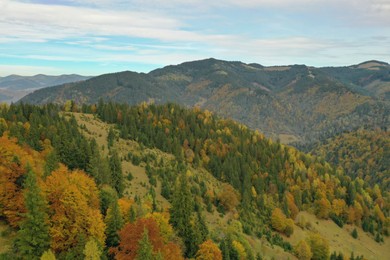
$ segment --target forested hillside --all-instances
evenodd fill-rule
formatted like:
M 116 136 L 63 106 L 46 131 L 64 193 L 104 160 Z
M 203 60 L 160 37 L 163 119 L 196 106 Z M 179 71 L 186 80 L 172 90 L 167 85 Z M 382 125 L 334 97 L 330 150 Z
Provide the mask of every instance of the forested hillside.
M 353 177 L 358 177 L 374 186 L 377 185 L 388 191 L 390 188 L 390 133 L 388 132 L 378 130 L 370 131 L 361 129 L 356 131 L 344 133 L 338 136 L 329 139 L 323 144 L 319 145 L 312 150 L 312 154 L 323 157 L 327 161 L 339 166 L 349 175 Z
M 353 66 L 343 67 L 317 68 L 300 65 L 265 67 L 258 64 L 249 64 L 211 59 L 206 59 L 158 69 L 148 73 L 122 72 L 102 75 L 83 82 L 64 85 L 37 91 L 21 100 L 35 105 L 51 102 L 62 104 L 69 100 L 73 100 L 79 104 L 85 103 L 96 104 L 101 97 L 106 101 L 126 103 L 135 105 L 145 101 L 160 104 L 172 102 L 189 107 L 200 106 L 226 118 L 232 118 L 254 129 L 258 129 L 268 137 L 280 138 L 281 142 L 303 147 L 347 130 L 354 130 L 362 126 L 368 129 L 379 128 L 386 129 L 389 125 L 390 107 L 389 103 L 390 83 L 390 64 L 372 61 Z
M 12 245 L 0 256 L 6 259 L 12 258 L 43 259 L 91 259 L 180 259 L 185 258 L 208 259 L 268 259 L 272 257 L 287 259 L 295 256 L 301 259 L 336 259 L 343 254 L 349 257 L 352 251 L 334 252 L 334 244 L 321 234 L 315 224 L 302 218 L 313 212 L 319 222 L 334 221 L 344 233 L 346 226 L 353 229 L 351 239 L 363 239 L 375 255 L 366 255 L 368 251 L 352 248 L 355 256 L 363 254 L 369 259 L 386 259 L 389 229 L 389 193 L 387 189 L 345 172 L 322 159 L 270 140 L 261 133 L 231 120 L 221 119 L 208 111 L 197 108 L 187 109 L 175 104 L 157 105 L 144 103 L 134 106 L 100 101 L 95 105 L 79 105 L 74 102 L 66 102 L 64 106 L 50 104 L 39 106 L 22 104 L 0 107 L 0 188 L 0 217 L 15 235 Z M 105 123 L 107 132 L 97 132 Z M 274 251 L 273 247 L 282 248 L 286 252 Z M 141 179 L 141 168 L 146 175 Z

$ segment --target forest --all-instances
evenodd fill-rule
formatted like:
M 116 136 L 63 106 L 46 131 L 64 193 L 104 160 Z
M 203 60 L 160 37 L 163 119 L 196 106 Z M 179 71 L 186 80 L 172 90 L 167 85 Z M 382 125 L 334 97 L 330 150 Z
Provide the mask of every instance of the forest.
M 43 105 L 14 104 L 0 106 L 0 218 L 16 232 L 10 250 L 0 255 L 0 259 L 237 259 L 264 259 L 263 253 L 254 251 L 246 236 L 263 239 L 302 259 L 343 259 L 340 252 L 330 252 L 327 240 L 315 233 L 295 244 L 290 243 L 284 238 L 293 235 L 296 225 L 306 225 L 295 218 L 299 213 L 305 211 L 314 213 L 318 219 L 330 219 L 341 227 L 347 224 L 361 228 L 380 245 L 389 235 L 390 198 L 387 185 L 378 185 L 374 177 L 368 179 L 367 175 L 375 175 L 378 162 L 374 159 L 368 168 L 361 167 L 362 173 L 356 173 L 330 156 L 307 154 L 267 138 L 262 134 L 234 121 L 221 118 L 208 111 L 197 108 L 187 109 L 175 104 L 156 105 L 144 103 L 134 106 L 100 101 L 96 104 L 82 105 L 69 101 L 62 105 L 47 104 Z M 83 134 L 86 127 L 77 123 L 74 113 L 90 115 L 110 125 L 107 138 L 108 150 L 102 149 L 101 144 Z M 130 196 L 126 191 L 133 176 L 123 171 L 122 166 L 125 161 L 135 165 L 144 164 L 149 181 L 147 197 Z M 118 151 L 115 144 L 119 139 L 135 141 L 144 149 L 157 149 L 174 156 L 174 160 L 164 160 L 151 155 L 141 156 L 137 153 Z M 216 210 L 220 216 L 233 215 L 229 230 L 218 233 L 211 232 L 205 215 Z M 222 185 L 217 189 L 196 173 L 202 170 L 208 171 Z M 171 206 L 166 209 L 156 201 L 156 193 L 158 189 Z M 351 259 L 363 259 L 363 256 L 352 256 Z

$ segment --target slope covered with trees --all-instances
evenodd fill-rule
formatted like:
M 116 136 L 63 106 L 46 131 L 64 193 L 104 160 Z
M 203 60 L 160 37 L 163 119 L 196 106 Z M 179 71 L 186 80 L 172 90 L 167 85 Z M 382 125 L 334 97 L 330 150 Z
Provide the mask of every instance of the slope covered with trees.
M 362 126 L 368 129 L 377 128 L 387 128 L 389 124 L 390 65 L 375 61 L 347 67 L 314 68 L 303 65 L 265 67 L 258 64 L 247 64 L 240 62 L 230 62 L 212 59 L 206 59 L 158 69 L 148 73 L 122 72 L 102 75 L 80 83 L 68 84 L 38 91 L 22 99 L 23 102 L 43 104 L 49 102 L 64 103 L 68 100 L 73 100 L 79 104 L 85 103 L 96 104 L 100 98 L 109 101 L 125 103 L 132 105 L 152 101 L 158 104 L 172 102 L 191 107 L 197 106 L 238 121 L 254 129 L 258 129 L 268 137 L 280 138 L 283 143 L 296 143 L 296 145 L 307 145 L 334 135 L 345 130 L 353 130 Z
M 105 121 L 117 124 L 121 137 L 136 140 L 149 147 L 155 147 L 175 155 L 178 160 L 182 160 L 195 167 L 202 166 L 209 170 L 218 179 L 229 183 L 240 193 L 240 219 L 247 234 L 267 234 L 267 225 L 270 221 L 270 215 L 275 207 L 282 209 L 285 216 L 294 218 L 300 210 L 311 209 L 321 218 L 331 218 L 339 224 L 350 223 L 362 225 L 365 230 L 374 229 L 374 234 L 388 234 L 388 224 L 383 217 L 389 214 L 388 191 L 379 189 L 359 178 L 353 178 L 322 160 L 300 152 L 293 148 L 273 142 L 262 135 L 232 121 L 218 119 L 209 112 L 197 109 L 187 110 L 172 104 L 161 106 L 143 104 L 135 107 L 100 102 L 97 111 L 98 115 Z
M 344 169 L 347 174 L 354 177 L 358 177 L 373 185 L 377 184 L 384 190 L 389 190 L 390 186 L 390 132 L 377 130 L 369 131 L 361 129 L 353 132 L 348 132 L 329 139 L 324 143 L 316 147 L 312 150 L 312 154 L 323 157 L 327 161 L 339 166 Z
M 184 108 L 176 104 L 132 106 L 101 101 L 94 105 L 79 105 L 69 101 L 63 106 L 53 105 L 35 106 L 22 104 L 0 107 L 0 217 L 17 232 L 13 249 L 1 257 L 38 259 L 43 255 L 60 259 L 106 258 L 125 259 L 180 259 L 185 258 L 208 259 L 254 259 L 268 256 L 256 244 L 263 240 L 272 245 L 283 248 L 291 256 L 325 258 L 330 257 L 331 253 L 328 241 L 319 235 L 311 235 L 296 245 L 288 242 L 287 238 L 293 235 L 299 222 L 295 217 L 302 211 L 314 212 L 318 218 L 332 220 L 341 226 L 347 223 L 364 229 L 374 242 L 384 243 L 389 230 L 389 192 L 364 180 L 347 176 L 341 168 L 337 168 L 321 159 L 268 139 L 262 134 L 234 121 L 221 119 L 206 110 Z M 90 113 L 89 117 L 106 122 L 109 126 L 104 136 L 93 137 L 85 125 L 77 123 L 75 112 Z M 141 165 L 145 169 L 146 181 L 141 182 L 143 194 L 137 192 L 132 179 L 140 177 L 127 170 Z M 139 151 L 124 149 L 118 143 L 137 143 Z M 35 236 L 30 232 L 32 226 L 36 232 Z M 164 206 L 161 197 L 167 201 Z

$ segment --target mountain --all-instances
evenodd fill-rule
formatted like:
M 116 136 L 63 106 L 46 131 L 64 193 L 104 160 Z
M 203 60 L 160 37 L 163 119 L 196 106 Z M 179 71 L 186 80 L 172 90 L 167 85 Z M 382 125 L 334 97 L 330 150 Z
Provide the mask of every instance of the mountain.
M 4 77 L 0 77 L 0 102 L 14 102 L 31 92 L 37 89 L 73 82 L 78 82 L 91 78 L 89 77 L 75 74 L 54 76 L 39 74 L 34 76 L 26 76 L 12 75 Z
M 67 100 L 73 100 L 78 103 L 97 103 L 100 98 L 117 102 L 136 104 L 145 101 L 159 103 L 173 102 L 190 107 L 197 106 L 215 112 L 223 117 L 232 118 L 264 133 L 269 137 L 278 138 L 284 143 L 290 143 L 301 147 L 309 145 L 343 131 L 355 129 L 363 125 L 367 128 L 386 128 L 389 124 L 390 108 L 389 104 L 390 90 L 390 65 L 383 62 L 371 61 L 348 67 L 333 67 L 317 68 L 300 65 L 264 67 L 258 64 L 247 64 L 240 62 L 231 62 L 213 59 L 205 59 L 157 69 L 149 73 L 123 72 L 102 75 L 82 82 L 66 84 L 52 88 L 37 90 L 20 101 L 36 104 L 52 102 L 63 103 Z

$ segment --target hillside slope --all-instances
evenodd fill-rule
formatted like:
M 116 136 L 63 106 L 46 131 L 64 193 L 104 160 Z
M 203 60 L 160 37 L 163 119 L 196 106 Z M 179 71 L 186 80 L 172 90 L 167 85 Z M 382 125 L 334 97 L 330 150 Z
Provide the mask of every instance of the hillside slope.
M 350 177 L 323 160 L 266 138 L 261 134 L 231 120 L 224 120 L 200 108 L 186 109 L 174 104 L 159 106 L 144 103 L 138 106 L 99 102 L 98 106 L 77 105 L 61 107 L 50 104 L 41 107 L 22 104 L 0 107 L 0 187 L 9 187 L 0 191 L 0 216 L 12 227 L 11 231 L 1 223 L 3 247 L 0 247 L 0 257 L 11 259 L 22 255 L 31 256 L 31 251 L 9 251 L 11 245 L 20 248 L 19 244 L 11 241 L 16 232 L 16 241 L 31 238 L 23 235 L 32 229 L 25 229 L 24 215 L 31 220 L 37 213 L 24 195 L 30 190 L 26 188 L 34 173 L 43 192 L 39 201 L 48 200 L 46 214 L 51 226 L 49 232 L 51 242 L 34 256 L 40 256 L 49 247 L 59 259 L 81 259 L 88 244 L 82 236 L 93 236 L 105 250 L 104 255 L 116 248 L 111 235 L 120 230 L 120 241 L 134 235 L 126 245 L 137 245 L 144 227 L 139 226 L 134 231 L 135 225 L 152 222 L 166 239 L 162 242 L 163 259 L 172 259 L 172 249 L 177 253 L 175 259 L 194 257 L 206 240 L 225 255 L 231 254 L 231 259 L 255 259 L 260 256 L 266 259 L 293 259 L 301 254 L 295 251 L 297 244 L 305 244 L 313 253 L 326 258 L 335 251 L 344 255 L 363 255 L 369 259 L 388 259 L 389 195 L 388 191 Z M 125 222 L 112 229 L 116 221 L 115 215 Z M 157 232 L 150 232 L 150 237 L 160 237 Z M 356 229 L 354 239 L 350 234 L 352 229 Z M 134 248 L 131 256 L 125 259 L 134 259 Z M 188 232 L 181 232 L 183 226 Z M 83 111 L 89 114 L 76 113 Z
M 323 157 L 326 160 L 344 169 L 348 175 L 355 177 L 359 177 L 372 185 L 378 184 L 380 186 L 385 190 L 390 190 L 390 133 L 388 132 L 378 130 L 374 131 L 369 131 L 361 129 L 356 131 L 341 134 L 327 140 L 322 144 L 318 145 L 312 149 L 312 154 Z
M 239 62 L 230 62 L 212 59 L 188 62 L 175 66 L 168 66 L 148 73 L 122 72 L 103 75 L 83 82 L 58 86 L 54 88 L 38 90 L 22 99 L 23 102 L 38 104 L 51 102 L 63 103 L 67 100 L 73 100 L 78 103 L 96 103 L 101 99 L 132 104 L 138 104 L 143 101 L 161 104 L 169 101 L 190 107 L 197 106 L 215 112 L 221 116 L 237 120 L 274 138 L 280 138 L 283 143 L 309 144 L 346 130 L 352 130 L 363 125 L 369 128 L 379 127 L 383 128 L 388 127 L 390 111 L 389 101 L 390 85 L 390 68 L 389 64 L 373 61 L 354 66 L 346 67 L 316 68 L 300 65 L 273 67 L 266 67 L 256 64 L 247 64 Z

